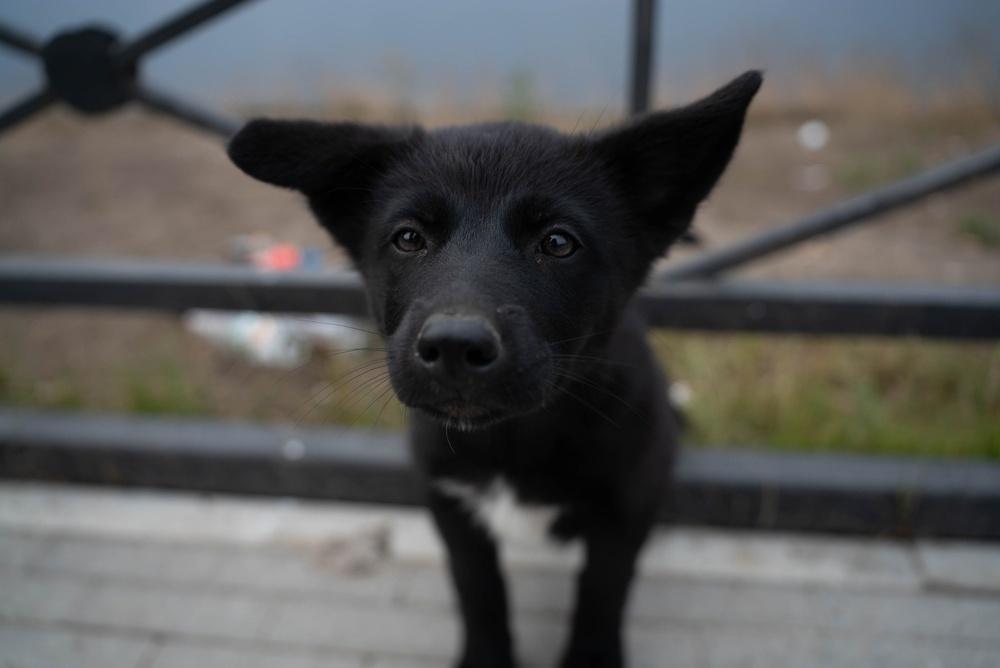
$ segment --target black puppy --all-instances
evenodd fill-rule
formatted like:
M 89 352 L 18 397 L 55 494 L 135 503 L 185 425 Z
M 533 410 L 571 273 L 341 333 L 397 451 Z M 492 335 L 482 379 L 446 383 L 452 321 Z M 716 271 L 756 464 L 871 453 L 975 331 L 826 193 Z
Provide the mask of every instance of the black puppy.
M 703 100 L 686 107 L 650 114 L 594 136 L 567 135 L 529 124 L 499 123 L 437 130 L 262 120 L 252 121 L 230 142 L 229 155 L 242 170 L 260 180 L 302 191 L 319 220 L 347 250 L 366 281 L 372 315 L 386 339 L 392 384 L 400 400 L 413 408 L 411 425 L 413 450 L 428 479 L 429 506 L 446 546 L 465 631 L 460 667 L 507 667 L 515 664 L 506 595 L 493 533 L 476 511 L 477 503 L 506 487 L 520 502 L 554 508 L 550 532 L 558 538 L 583 538 L 587 560 L 580 575 L 570 639 L 561 664 L 571 668 L 623 665 L 622 616 L 637 557 L 662 504 L 679 427 L 631 299 L 654 261 L 688 228 L 696 208 L 717 182 L 738 143 L 747 107 L 762 82 L 759 73 L 748 72 Z

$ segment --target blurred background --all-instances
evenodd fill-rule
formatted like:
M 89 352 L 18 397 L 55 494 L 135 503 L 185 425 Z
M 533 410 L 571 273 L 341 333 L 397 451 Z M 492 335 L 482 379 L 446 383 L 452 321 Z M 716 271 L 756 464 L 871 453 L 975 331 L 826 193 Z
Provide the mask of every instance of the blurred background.
M 744 238 L 841 200 L 1000 141 L 1000 4 L 991 0 L 806 1 L 672 0 L 657 7 L 654 107 L 682 104 L 710 91 L 746 69 L 763 68 L 767 76 L 731 169 L 695 221 L 702 246 L 679 248 L 667 263 Z M 625 118 L 631 5 L 593 0 L 483 2 L 270 0 L 253 2 L 159 50 L 143 63 L 143 76 L 164 88 L 243 117 L 265 115 L 442 125 L 503 118 L 551 124 L 566 131 L 589 132 Z M 57 106 L 0 138 L 0 248 L 4 253 L 247 262 L 263 266 L 338 266 L 345 262 L 294 195 L 254 183 L 229 164 L 217 138 L 134 109 L 88 118 Z M 0 314 L 0 402 L 17 406 L 399 428 L 403 414 L 373 378 L 356 372 L 377 353 L 344 351 L 378 345 L 365 334 L 325 321 L 190 312 L 184 317 L 89 310 L 6 308 Z M 989 343 L 656 332 L 650 335 L 687 406 L 692 444 L 1000 458 L 1000 344 Z M 813 241 L 738 272 L 742 276 L 783 280 L 871 281 L 1000 287 L 1000 187 L 984 179 L 826 239 Z M 184 0 L 4 1 L 2 19 L 45 39 L 63 28 L 88 23 L 108 25 L 128 36 L 189 5 Z M 10 51 L 0 54 L 0 106 L 42 85 L 40 64 Z

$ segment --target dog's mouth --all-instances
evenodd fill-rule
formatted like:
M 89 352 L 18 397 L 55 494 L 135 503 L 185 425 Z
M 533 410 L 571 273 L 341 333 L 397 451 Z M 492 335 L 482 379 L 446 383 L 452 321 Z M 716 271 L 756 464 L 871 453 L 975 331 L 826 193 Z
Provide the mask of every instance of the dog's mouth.
M 467 403 L 449 402 L 447 403 L 418 405 L 413 406 L 446 426 L 468 431 L 483 429 L 494 425 L 507 419 L 513 415 L 510 411 Z
M 475 420 L 484 418 L 494 411 L 484 407 L 463 403 L 447 403 L 435 407 L 436 412 L 453 419 L 460 420 Z

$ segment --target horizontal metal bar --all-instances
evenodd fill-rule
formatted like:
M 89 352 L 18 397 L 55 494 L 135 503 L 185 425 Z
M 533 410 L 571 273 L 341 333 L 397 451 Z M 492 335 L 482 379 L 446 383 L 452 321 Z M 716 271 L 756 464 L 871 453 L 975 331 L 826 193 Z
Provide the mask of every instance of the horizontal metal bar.
M 916 335 L 941 338 L 1000 339 L 1000 289 L 948 288 L 844 284 L 785 284 L 746 282 L 690 282 L 651 286 L 640 293 L 639 303 L 650 326 L 694 330 L 853 335 Z M 53 260 L 18 257 L 0 259 L 0 304 L 88 306 L 179 311 L 195 308 L 289 312 L 336 313 L 359 316 L 367 315 L 367 302 L 359 277 L 352 272 L 265 272 L 239 266 L 84 260 Z
M 0 302 L 30 304 L 95 306 L 176 311 L 198 308 L 279 312 L 331 312 L 362 316 L 367 315 L 367 303 L 358 275 L 348 272 L 265 272 L 246 267 L 222 265 L 181 264 L 129 261 L 67 260 L 42 260 L 27 258 L 0 258 Z
M 43 479 L 285 496 L 289 495 L 380 503 L 413 504 L 421 502 L 421 489 L 398 433 L 343 429 L 299 429 L 289 426 L 156 418 L 132 418 L 106 415 L 58 414 L 0 409 L 0 477 Z
M 795 222 L 782 226 L 720 250 L 706 253 L 675 267 L 668 267 L 655 275 L 654 280 L 659 282 L 684 279 L 707 278 L 782 250 L 806 240 L 821 236 L 870 219 L 877 215 L 996 172 L 1000 169 L 1000 145 L 995 145 L 979 153 L 965 157 L 840 203 Z
M 423 487 L 400 433 L 341 429 L 299 429 L 292 426 L 26 411 L 0 409 L 0 477 L 151 487 L 180 488 L 234 493 L 323 498 L 362 502 L 414 505 L 423 502 Z M 979 461 L 950 461 L 835 455 L 799 455 L 758 451 L 683 450 L 679 459 L 675 486 L 661 516 L 664 521 L 762 529 L 1000 539 L 1000 466 Z
M 1000 339 L 1000 289 L 861 284 L 794 283 L 690 281 L 651 286 L 640 294 L 640 302 L 648 323 L 655 327 L 717 331 L 746 331 L 791 334 L 912 336 L 963 339 Z
M 230 138 L 241 126 L 243 121 L 202 108 L 144 84 L 138 84 L 133 93 L 134 99 L 148 109 L 154 112 L 164 114 L 201 129 L 217 134 L 224 138 Z
M 0 133 L 10 129 L 48 107 L 55 101 L 55 96 L 47 89 L 30 94 L 0 113 Z
M 133 63 L 147 53 L 239 5 L 244 3 L 248 0 L 211 0 L 193 6 L 142 34 L 125 45 L 119 50 L 118 57 L 120 63 L 127 65 Z
M 41 51 L 41 41 L 20 30 L 0 22 L 0 44 L 27 55 L 39 55 Z

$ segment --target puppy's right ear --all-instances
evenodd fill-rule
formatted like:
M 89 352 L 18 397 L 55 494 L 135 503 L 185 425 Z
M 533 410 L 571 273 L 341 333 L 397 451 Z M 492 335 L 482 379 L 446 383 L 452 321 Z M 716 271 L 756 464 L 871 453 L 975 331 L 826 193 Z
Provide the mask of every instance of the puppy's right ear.
M 374 183 L 385 171 L 391 162 L 409 150 L 422 135 L 421 129 L 373 126 L 347 122 L 337 123 L 323 123 L 310 121 L 283 121 L 260 119 L 251 121 L 230 140 L 227 151 L 234 164 L 250 176 L 273 185 L 299 190 L 308 196 L 310 204 L 324 226 L 353 253 L 359 236 L 359 227 Z
M 364 179 L 368 172 L 378 170 L 409 142 L 419 135 L 419 129 L 372 126 L 348 122 L 336 123 L 323 123 L 311 121 L 285 121 L 258 119 L 247 123 L 229 142 L 227 152 L 233 163 L 250 176 L 273 185 L 300 190 L 307 194 L 344 186 L 348 181 Z

